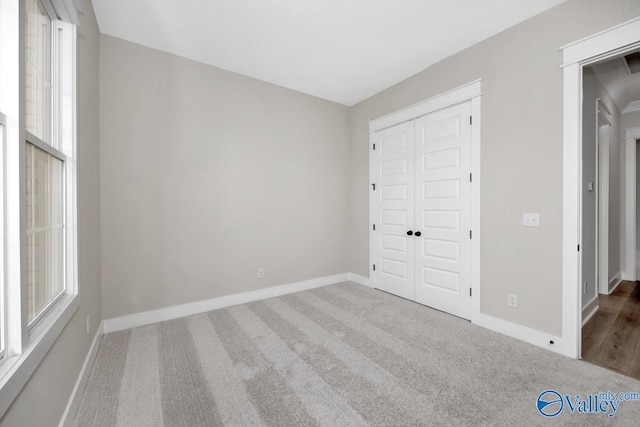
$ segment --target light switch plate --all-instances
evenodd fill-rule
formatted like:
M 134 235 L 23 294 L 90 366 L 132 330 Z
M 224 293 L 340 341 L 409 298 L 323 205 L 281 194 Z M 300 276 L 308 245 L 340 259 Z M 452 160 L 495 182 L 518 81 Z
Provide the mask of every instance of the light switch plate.
M 539 227 L 540 225 L 540 214 L 538 213 L 524 213 L 523 216 L 523 226 L 528 227 Z

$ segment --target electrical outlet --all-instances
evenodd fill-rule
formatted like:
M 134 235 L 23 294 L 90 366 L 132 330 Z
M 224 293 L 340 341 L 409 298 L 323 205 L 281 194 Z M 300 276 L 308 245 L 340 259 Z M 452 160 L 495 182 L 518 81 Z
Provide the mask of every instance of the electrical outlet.
M 265 270 L 263 268 L 259 268 L 257 273 L 257 277 L 260 279 L 264 278 L 265 274 Z
M 90 334 L 91 328 L 91 314 L 87 315 L 86 324 L 86 328 L 87 334 Z
M 507 304 L 508 306 L 513 308 L 517 308 L 518 304 L 517 295 L 509 293 L 508 295 Z

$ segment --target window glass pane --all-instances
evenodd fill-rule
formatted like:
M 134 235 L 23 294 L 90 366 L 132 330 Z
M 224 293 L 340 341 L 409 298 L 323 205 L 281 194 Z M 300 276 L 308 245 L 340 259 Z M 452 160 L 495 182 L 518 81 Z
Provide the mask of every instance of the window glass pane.
M 27 279 L 28 319 L 30 323 L 57 297 L 64 292 L 64 214 L 62 207 L 64 203 L 64 185 L 63 162 L 51 155 L 27 142 L 26 149 L 27 213 Z
M 26 129 L 45 142 L 51 143 L 51 130 L 52 114 L 51 110 L 52 98 L 52 92 L 51 77 L 52 73 L 51 52 L 51 21 L 46 10 L 40 0 L 26 0 L 26 7 L 25 45 L 26 55 L 25 73 L 26 101 L 25 109 L 26 113 Z

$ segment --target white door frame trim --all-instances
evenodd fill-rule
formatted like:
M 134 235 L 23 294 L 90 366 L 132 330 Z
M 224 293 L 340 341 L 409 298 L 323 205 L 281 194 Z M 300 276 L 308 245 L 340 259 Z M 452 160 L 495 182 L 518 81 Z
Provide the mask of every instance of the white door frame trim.
M 596 228 L 596 290 L 597 294 L 609 295 L 609 188 L 611 171 L 610 166 L 611 126 L 612 126 L 611 114 L 600 98 L 596 98 L 596 127 L 595 131 L 596 143 Z M 600 128 L 606 126 L 609 133 L 606 146 L 603 146 L 600 136 Z
M 481 87 L 482 81 L 479 79 L 438 95 L 375 119 L 368 122 L 370 134 L 377 131 L 423 116 L 430 113 L 453 105 L 471 100 L 476 97 L 481 96 Z
M 374 132 L 393 126 L 460 103 L 471 101 L 471 112 L 473 119 L 473 125 L 471 129 L 472 182 L 471 225 L 473 230 L 471 279 L 472 299 L 471 322 L 476 324 L 480 318 L 481 284 L 481 146 L 481 110 L 482 80 L 479 79 L 418 103 L 373 120 L 369 122 L 369 150 L 372 150 Z M 376 287 L 377 271 L 372 271 L 372 254 L 374 207 L 371 186 L 374 182 L 373 161 L 373 156 L 369 155 L 370 202 L 369 206 L 370 256 L 369 268 L 372 287 Z
M 623 244 L 625 250 L 624 265 L 622 271 L 622 279 L 627 280 L 634 281 L 638 279 L 637 273 L 636 256 L 637 249 L 636 234 L 636 197 L 636 169 L 638 166 L 636 163 L 637 140 L 640 139 L 640 127 L 629 128 L 624 129 L 625 153 L 626 162 L 625 167 L 625 202 L 625 232 L 626 238 Z
M 577 249 L 581 243 L 581 192 L 582 184 L 581 169 L 582 147 L 582 82 L 583 66 L 629 50 L 640 45 L 640 16 L 624 23 L 562 47 L 563 61 L 563 195 L 562 286 L 562 339 L 560 351 L 570 357 L 581 358 L 581 322 L 582 312 L 581 271 L 582 253 Z

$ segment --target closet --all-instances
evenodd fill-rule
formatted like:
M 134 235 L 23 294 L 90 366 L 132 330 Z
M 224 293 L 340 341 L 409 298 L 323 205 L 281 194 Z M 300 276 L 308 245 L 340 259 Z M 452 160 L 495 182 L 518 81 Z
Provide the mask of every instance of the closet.
M 371 278 L 374 287 L 399 296 L 466 319 L 471 319 L 472 297 L 472 142 L 472 101 L 468 100 L 424 115 L 370 132 L 371 142 L 370 174 L 371 180 L 371 209 L 370 254 L 372 266 Z

